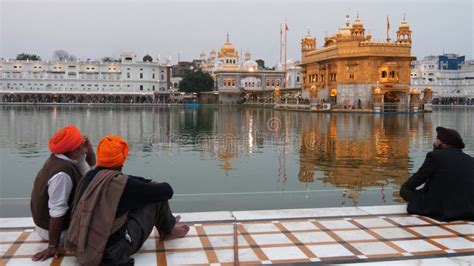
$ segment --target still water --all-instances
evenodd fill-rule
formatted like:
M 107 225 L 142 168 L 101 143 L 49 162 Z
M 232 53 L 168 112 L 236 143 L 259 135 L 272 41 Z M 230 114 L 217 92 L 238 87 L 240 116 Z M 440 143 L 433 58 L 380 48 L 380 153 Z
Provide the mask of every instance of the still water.
M 456 109 L 448 108 L 435 110 L 430 114 L 396 114 L 384 115 L 362 114 L 339 114 L 288 112 L 262 108 L 229 108 L 207 107 L 188 109 L 181 107 L 90 107 L 70 106 L 66 107 L 0 106 L 0 217 L 30 216 L 29 199 L 35 175 L 49 155 L 47 144 L 49 138 L 58 129 L 69 124 L 76 124 L 85 135 L 89 136 L 95 146 L 100 139 L 107 134 L 120 135 L 130 143 L 130 153 L 123 172 L 168 182 L 173 186 L 175 194 L 171 202 L 172 209 L 178 212 L 201 211 L 331 207 L 362 205 L 385 205 L 396 204 L 401 201 L 397 195 L 399 187 L 422 163 L 436 134 L 435 128 L 440 125 L 457 129 L 463 137 L 466 144 L 465 152 L 474 155 L 474 109 L 464 108 Z

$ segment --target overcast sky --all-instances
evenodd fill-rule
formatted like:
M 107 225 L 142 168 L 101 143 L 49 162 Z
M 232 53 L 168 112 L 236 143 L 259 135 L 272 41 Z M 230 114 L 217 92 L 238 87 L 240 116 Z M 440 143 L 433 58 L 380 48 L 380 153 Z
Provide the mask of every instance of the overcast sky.
M 264 59 L 267 65 L 275 65 L 279 60 L 279 45 L 280 25 L 287 19 L 289 28 L 288 37 L 288 58 L 300 59 L 299 42 L 309 29 L 317 39 L 317 46 L 321 47 L 326 32 L 331 35 L 344 25 L 345 14 L 349 14 L 353 22 L 358 11 L 366 29 L 373 35 L 374 40 L 384 40 L 386 36 L 386 16 L 390 17 L 391 39 L 396 38 L 396 32 L 405 12 L 413 33 L 413 45 L 412 54 L 420 58 L 430 54 L 457 53 L 473 59 L 473 17 L 474 9 L 472 0 L 396 1 L 375 0 L 365 1 L 332 0 L 334 1 L 269 0 L 253 1 L 204 1 L 200 0 L 174 1 L 113 1 L 109 0 L 81 1 L 64 0 L 58 1 L 36 0 L 0 0 L 1 21 L 0 28 L 0 56 L 4 58 L 13 58 L 19 53 L 24 52 L 38 54 L 44 59 L 50 59 L 54 50 L 63 49 L 82 59 L 93 59 L 105 56 L 119 57 L 120 52 L 134 51 L 140 58 L 149 53 L 154 57 L 159 54 L 163 60 L 168 54 L 176 63 L 179 53 L 181 61 L 198 58 L 201 50 L 208 52 L 213 48 L 217 50 L 225 43 L 227 31 L 232 43 L 238 51 L 250 51 L 253 59 Z

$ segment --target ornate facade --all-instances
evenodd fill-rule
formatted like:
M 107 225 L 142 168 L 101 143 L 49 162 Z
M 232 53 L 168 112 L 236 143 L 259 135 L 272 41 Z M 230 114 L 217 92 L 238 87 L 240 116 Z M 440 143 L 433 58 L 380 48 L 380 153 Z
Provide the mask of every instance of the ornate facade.
M 404 18 L 398 29 L 396 41 L 376 42 L 372 40 L 372 35 L 366 33 L 364 26 L 358 15 L 351 25 L 349 16 L 346 16 L 345 26 L 333 35 L 324 37 L 323 46 L 318 48 L 316 39 L 308 33 L 301 41 L 302 67 L 303 84 L 302 85 L 303 97 L 311 99 L 315 102 L 329 102 L 340 108 L 372 108 L 375 100 L 374 91 L 379 91 L 383 96 L 380 100 L 380 104 L 391 105 L 397 110 L 408 108 L 410 89 L 410 62 L 415 59 L 411 54 L 412 32 L 408 23 Z

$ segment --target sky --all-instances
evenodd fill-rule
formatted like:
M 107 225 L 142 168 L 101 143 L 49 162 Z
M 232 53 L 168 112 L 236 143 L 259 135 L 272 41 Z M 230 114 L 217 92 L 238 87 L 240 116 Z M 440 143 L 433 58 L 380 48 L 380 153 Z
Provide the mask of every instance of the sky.
M 239 52 L 252 52 L 252 60 L 263 59 L 268 67 L 279 63 L 280 25 L 287 21 L 289 30 L 287 34 L 288 45 L 286 57 L 300 60 L 300 40 L 309 30 L 316 38 L 318 47 L 322 46 L 325 34 L 331 35 L 343 26 L 347 13 L 353 21 L 358 13 L 366 29 L 377 42 L 386 39 L 386 21 L 389 16 L 391 39 L 396 38 L 396 32 L 404 14 L 412 29 L 412 55 L 420 59 L 428 55 L 455 53 L 474 59 L 473 23 L 474 5 L 472 0 L 422 0 L 416 1 L 400 0 L 396 1 L 374 0 L 361 1 L 337 0 L 330 1 L 306 0 L 262 0 L 258 1 L 242 0 L 205 1 L 201 0 L 143 0 L 135 1 L 115 0 L 87 0 L 83 1 L 71 0 L 0 0 L 0 58 L 15 58 L 18 53 L 26 52 L 39 55 L 44 59 L 51 59 L 55 50 L 65 50 L 81 59 L 95 59 L 107 56 L 118 58 L 122 52 L 135 52 L 140 59 L 147 54 L 163 59 L 169 55 L 172 62 L 196 60 L 203 49 L 207 54 L 212 49 L 219 50 L 226 40 L 226 33 L 230 34 L 230 41 Z

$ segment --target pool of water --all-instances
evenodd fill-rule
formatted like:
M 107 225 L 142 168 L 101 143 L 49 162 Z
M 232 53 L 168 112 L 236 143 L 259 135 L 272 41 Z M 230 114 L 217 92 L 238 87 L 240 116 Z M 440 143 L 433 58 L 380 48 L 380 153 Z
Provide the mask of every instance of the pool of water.
M 474 109 L 464 108 L 439 108 L 428 114 L 332 114 L 277 111 L 269 108 L 206 107 L 187 109 L 183 107 L 94 107 L 0 106 L 0 217 L 30 216 L 29 199 L 35 175 L 49 155 L 47 143 L 51 135 L 58 129 L 69 124 L 77 125 L 92 141 L 94 145 L 106 134 L 120 135 L 130 143 L 130 153 L 123 172 L 168 182 L 173 186 L 175 194 L 171 202 L 172 210 L 181 212 L 200 211 L 331 207 L 362 205 L 385 205 L 396 204 L 401 201 L 397 195 L 399 187 L 422 163 L 436 135 L 435 128 L 440 125 L 457 129 L 463 137 L 466 144 L 465 152 L 472 155 L 474 151 Z

